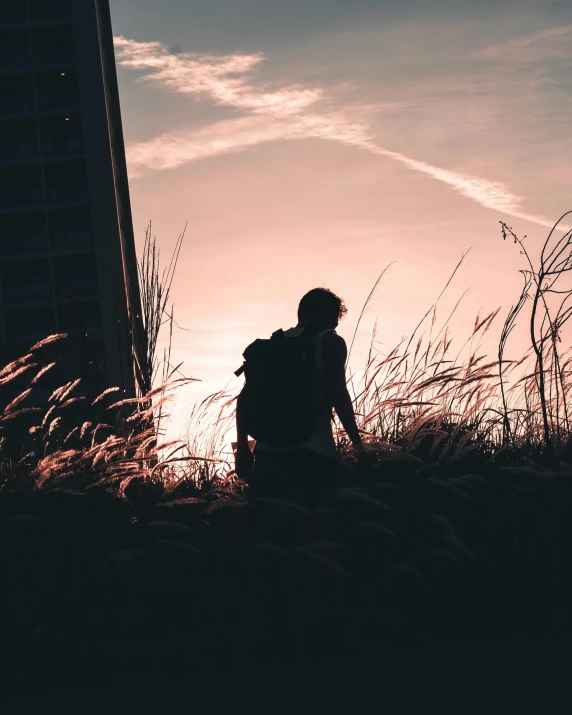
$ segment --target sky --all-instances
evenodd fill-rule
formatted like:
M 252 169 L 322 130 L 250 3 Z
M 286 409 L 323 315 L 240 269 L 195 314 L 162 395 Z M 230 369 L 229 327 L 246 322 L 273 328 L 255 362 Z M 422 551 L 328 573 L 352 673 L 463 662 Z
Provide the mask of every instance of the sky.
M 252 340 L 295 325 L 298 301 L 309 289 L 325 285 L 343 298 L 349 310 L 337 329 L 350 345 L 362 307 L 380 272 L 388 268 L 360 324 L 348 369 L 358 375 L 367 355 L 373 322 L 377 320 L 377 348 L 385 355 L 412 330 L 437 297 L 463 254 L 467 256 L 437 308 L 444 320 L 463 293 L 463 299 L 450 326 L 462 345 L 478 316 L 502 308 L 482 347 L 494 355 L 503 319 L 519 297 L 525 260 L 512 240 L 503 241 L 499 220 L 507 223 L 524 240 L 534 260 L 557 219 L 572 209 L 570 111 L 572 104 L 572 5 L 566 0 L 352 0 L 162 0 L 110 0 L 137 249 L 141 249 L 149 220 L 166 265 L 181 231 L 187 226 L 171 294 L 177 325 L 173 334 L 172 363 L 198 381 L 179 392 L 171 407 L 173 435 L 183 432 L 193 402 L 225 388 L 233 393 L 243 382 L 232 374 L 242 363 L 242 351 Z M 509 344 L 508 357 L 520 358 L 526 348 L 526 327 L 522 320 Z M 572 226 L 572 213 L 559 224 L 558 238 Z

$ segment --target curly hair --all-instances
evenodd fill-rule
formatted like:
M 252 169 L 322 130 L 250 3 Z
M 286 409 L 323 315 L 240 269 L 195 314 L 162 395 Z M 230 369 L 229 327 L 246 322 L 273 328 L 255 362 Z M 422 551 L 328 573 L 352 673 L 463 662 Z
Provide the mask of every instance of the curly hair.
M 343 300 L 327 288 L 315 288 L 306 293 L 300 301 L 298 309 L 298 320 L 316 312 L 324 311 L 336 316 L 339 320 L 347 313 L 347 309 Z

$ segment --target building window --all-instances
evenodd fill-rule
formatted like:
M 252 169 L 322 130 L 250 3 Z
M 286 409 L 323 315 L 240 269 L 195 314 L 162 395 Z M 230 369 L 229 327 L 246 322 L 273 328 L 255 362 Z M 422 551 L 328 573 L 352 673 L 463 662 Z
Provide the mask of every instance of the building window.
M 69 298 L 88 296 L 98 294 L 98 279 L 95 264 L 92 262 L 88 263 L 78 263 L 58 266 L 58 293 L 60 297 Z
M 23 67 L 30 64 L 29 44 L 26 32 L 23 30 L 0 31 L 0 65 L 3 69 Z
M 0 122 L 0 160 L 5 160 L 24 159 L 34 157 L 38 155 L 38 149 L 35 124 L 30 120 L 12 120 Z
M 76 222 L 60 225 L 52 234 L 52 247 L 55 249 L 64 249 L 88 247 L 93 245 L 93 235 L 91 223 L 88 220 L 83 222 Z
M 63 117 L 45 117 L 41 121 L 42 148 L 44 155 L 51 156 L 82 153 L 83 149 L 83 141 L 80 121 L 78 115 Z
M 71 297 L 76 296 L 95 295 L 98 291 L 98 285 L 97 276 L 94 268 L 90 267 L 81 267 L 83 268 L 68 271 L 66 276 L 64 285 L 66 294 Z
M 59 315 L 60 328 L 62 331 L 73 335 L 85 337 L 91 340 L 98 341 L 102 338 L 102 325 L 100 309 L 98 303 L 82 303 L 81 305 L 69 306 L 62 306 L 58 309 Z
M 30 342 L 36 342 L 43 339 L 51 333 L 49 321 L 39 318 L 37 319 L 25 320 L 19 323 L 16 323 L 9 332 L 9 337 L 14 340 Z
M 88 207 L 74 208 L 58 209 L 50 211 L 49 218 L 51 241 L 52 248 L 57 249 L 68 249 L 89 247 L 93 245 L 93 234 L 90 211 Z
M 46 111 L 76 109 L 79 105 L 79 97 L 75 72 L 68 69 L 65 73 L 59 71 L 38 73 L 36 76 L 39 110 Z
M 28 167 L 14 167 L 0 170 L 0 207 L 7 208 L 12 208 L 22 206 L 30 206 L 42 203 L 41 174 L 38 166 L 30 166 Z
M 53 327 L 53 320 L 51 311 L 44 309 L 37 309 L 33 311 L 6 311 L 6 327 L 8 339 L 15 342 L 25 342 L 31 344 L 43 339 L 54 332 Z
M 29 112 L 33 111 L 34 107 L 33 91 L 32 86 L 32 76 L 28 74 L 10 75 L 0 76 L 0 115 L 11 115 Z
M 28 253 L 42 251 L 47 249 L 47 243 L 45 219 L 44 213 L 39 211 L 22 214 L 3 215 L 0 225 L 0 253 L 4 256 L 11 256 L 21 253 Z
M 74 53 L 72 32 L 69 26 L 62 27 L 37 28 L 33 32 L 34 61 L 36 65 L 61 64 L 67 64 L 74 61 Z
M 86 335 L 88 338 L 97 339 L 102 339 L 102 329 L 101 316 L 97 315 L 93 316 L 88 316 L 85 321 Z
M 41 252 L 47 250 L 47 243 L 44 228 L 37 226 L 20 226 L 7 231 L 6 234 L 0 237 L 0 251 L 3 256 L 10 256 L 15 255 Z
M 9 137 L 0 137 L 0 158 L 3 160 L 24 159 L 38 156 L 38 149 L 36 135 L 34 131 L 26 131 L 16 134 Z
M 0 6 L 0 9 L 2 17 L 2 21 L 6 23 L 17 22 L 26 22 L 26 9 L 24 0 L 3 0 Z
M 58 163 L 45 165 L 45 177 L 48 201 L 51 203 L 85 201 L 88 199 L 87 183 L 83 162 L 70 162 L 63 164 Z
M 36 301 L 49 300 L 52 294 L 50 281 L 46 271 L 32 271 L 28 273 L 17 275 L 12 275 L 5 279 L 5 294 L 6 302 L 11 305 L 26 303 Z
M 70 16 L 70 7 L 69 0 L 30 0 L 30 16 L 32 21 L 48 21 L 68 19 Z

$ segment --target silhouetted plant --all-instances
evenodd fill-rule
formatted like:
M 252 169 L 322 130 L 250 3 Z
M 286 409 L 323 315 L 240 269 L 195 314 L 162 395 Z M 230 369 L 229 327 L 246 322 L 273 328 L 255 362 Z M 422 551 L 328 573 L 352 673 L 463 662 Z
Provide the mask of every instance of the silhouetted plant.
M 515 311 L 515 316 L 522 307 L 532 284 L 534 284 L 530 322 L 530 338 L 536 358 L 535 377 L 541 407 L 545 445 L 551 454 L 556 446 L 561 447 L 564 435 L 561 425 L 564 421 L 566 439 L 570 438 L 570 425 L 567 406 L 567 393 L 570 387 L 564 383 L 564 370 L 569 361 L 562 366 L 556 343 L 561 342 L 561 330 L 572 314 L 572 306 L 565 306 L 572 296 L 572 289 L 557 290 L 554 286 L 561 277 L 572 270 L 572 230 L 567 231 L 547 253 L 553 232 L 565 216 L 572 212 L 566 212 L 556 223 L 550 232 L 542 248 L 540 258 L 540 267 L 536 271 L 522 239 L 518 238 L 511 228 L 501 221 L 503 240 L 509 232 L 519 245 L 529 264 L 529 269 L 520 270 L 525 277 L 525 288 Z M 548 303 L 549 297 L 554 295 L 564 295 L 553 318 Z M 539 311 L 543 311 L 542 320 L 538 326 Z
M 449 322 L 460 304 L 462 295 L 442 325 L 437 326 L 438 302 L 467 255 L 462 256 L 443 290 L 408 339 L 404 339 L 384 357 L 376 349 L 377 320 L 373 327 L 369 352 L 359 390 L 355 388 L 355 375 L 348 376 L 359 426 L 365 441 L 381 460 L 399 462 L 423 459 L 442 465 L 486 465 L 529 457 L 544 458 L 553 439 L 561 451 L 570 435 L 568 414 L 569 364 L 557 351 L 558 334 L 571 313 L 566 304 L 570 291 L 558 291 L 553 285 L 560 274 L 571 267 L 569 233 L 549 252 L 545 243 L 540 271 L 524 270 L 525 285 L 517 304 L 511 308 L 502 329 L 497 361 L 487 362 L 478 354 L 482 337 L 491 327 L 500 309 L 476 319 L 469 336 L 456 356 L 450 354 Z M 63 335 L 53 336 L 33 347 L 28 354 L 0 370 L 0 388 L 17 379 L 23 382 L 19 392 L 7 393 L 0 422 L 2 456 L 16 465 L 22 458 L 34 472 L 37 485 L 62 483 L 88 486 L 108 484 L 121 492 L 133 477 L 162 482 L 166 495 L 222 488 L 237 482 L 226 443 L 234 427 L 235 396 L 224 390 L 209 396 L 191 409 L 185 436 L 158 446 L 161 419 L 172 392 L 189 384 L 194 378 L 173 378 L 178 368 L 169 364 L 174 312 L 167 313 L 166 305 L 182 234 L 168 269 L 160 274 L 158 255 L 149 227 L 146 238 L 141 281 L 150 333 L 148 363 L 155 366 L 150 374 L 156 379 L 159 365 L 154 353 L 160 328 L 169 322 L 169 345 L 164 354 L 162 384 L 137 397 L 114 401 L 116 388 L 109 388 L 90 401 L 78 393 L 82 380 L 73 376 L 52 394 L 45 408 L 33 403 L 33 387 L 53 366 L 41 351 L 56 348 Z M 506 343 L 533 284 L 535 288 L 531 329 L 536 368 L 527 370 L 528 351 L 519 361 L 505 359 Z M 30 450 L 21 456 L 10 453 L 11 434 L 30 434 Z M 127 419 L 128 431 L 118 435 L 116 415 L 126 404 L 134 408 Z M 336 437 L 340 454 L 348 458 L 348 438 L 336 421 Z M 554 318 L 548 308 L 548 293 L 565 295 Z M 415 336 L 430 315 L 429 336 Z M 384 272 L 378 278 L 359 317 L 358 324 Z M 545 311 L 545 319 L 535 333 L 539 310 Z M 461 360 L 462 350 L 469 345 L 469 358 Z
M 434 338 L 433 331 L 436 321 L 438 302 L 465 258 L 464 254 L 434 304 L 424 315 L 407 341 L 403 340 L 383 359 L 375 352 L 377 320 L 373 328 L 369 352 L 359 391 L 355 388 L 353 374 L 348 379 L 354 398 L 354 406 L 363 438 L 381 454 L 414 454 L 420 443 L 434 442 L 434 448 L 425 456 L 432 459 L 440 443 L 439 452 L 457 460 L 471 452 L 489 453 L 491 460 L 524 447 L 538 456 L 542 444 L 546 454 L 554 459 L 553 446 L 558 445 L 559 453 L 570 438 L 570 422 L 568 412 L 569 370 L 570 360 L 564 361 L 557 349 L 562 327 L 570 316 L 571 308 L 567 306 L 572 290 L 557 290 L 554 286 L 559 277 L 572 268 L 572 239 L 569 231 L 549 252 L 548 245 L 553 228 L 542 250 L 540 270 L 535 271 L 521 241 L 516 237 L 529 261 L 530 269 L 523 272 L 525 284 L 517 304 L 511 308 L 501 331 L 497 362 L 482 363 L 486 356 L 477 354 L 481 338 L 490 328 L 500 308 L 482 318 L 478 315 L 472 332 L 455 359 L 448 358 L 451 341 L 448 334 L 448 323 L 460 304 L 461 297 Z M 534 284 L 530 333 L 536 366 L 533 372 L 516 379 L 514 373 L 530 356 L 530 350 L 519 360 L 507 360 L 504 355 L 508 338 Z M 428 339 L 419 336 L 414 351 L 411 346 L 419 329 L 430 314 L 431 320 Z M 549 294 L 564 295 L 556 314 L 552 319 L 547 298 Z M 337 422 L 338 448 L 344 454 L 348 448 L 347 438 Z M 460 354 L 470 340 L 469 360 L 459 365 Z M 545 312 L 541 324 L 537 327 L 540 309 Z M 512 230 L 503 223 L 503 235 Z M 479 342 L 473 349 L 473 341 L 478 338 Z
M 166 382 L 171 371 L 170 358 L 171 343 L 172 339 L 173 313 L 169 315 L 167 307 L 175 271 L 186 230 L 186 226 L 178 238 L 170 261 L 167 267 L 160 271 L 160 253 L 156 243 L 156 238 L 152 233 L 151 222 L 146 229 L 144 245 L 141 258 L 138 262 L 138 269 L 144 330 L 146 341 L 145 363 L 138 372 L 139 391 L 141 395 L 149 393 L 153 387 L 158 374 L 159 366 L 159 360 L 157 354 L 157 343 L 162 326 L 167 322 L 170 324 L 170 338 L 169 345 L 164 354 L 162 382 Z

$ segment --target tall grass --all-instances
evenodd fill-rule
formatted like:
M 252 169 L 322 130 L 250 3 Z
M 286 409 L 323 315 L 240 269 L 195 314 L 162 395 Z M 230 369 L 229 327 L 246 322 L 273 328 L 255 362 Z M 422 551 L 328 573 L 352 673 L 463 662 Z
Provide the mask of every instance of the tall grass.
M 407 341 L 403 340 L 384 357 L 375 352 L 376 325 L 372 334 L 368 358 L 360 381 L 349 380 L 359 426 L 365 439 L 382 451 L 413 453 L 422 445 L 432 444 L 425 457 L 431 459 L 439 452 L 439 459 L 460 460 L 474 452 L 487 453 L 487 462 L 492 462 L 505 452 L 542 456 L 554 461 L 566 455 L 570 438 L 569 394 L 570 388 L 570 349 L 560 351 L 561 331 L 571 314 L 570 301 L 572 288 L 555 288 L 556 282 L 572 268 L 572 239 L 570 230 L 551 247 L 553 232 L 565 213 L 551 231 L 541 251 L 540 265 L 537 269 L 524 244 L 507 225 L 500 221 L 504 239 L 509 232 L 527 259 L 528 268 L 521 270 L 525 281 L 519 300 L 509 311 L 501 331 L 496 361 L 486 361 L 486 355 L 479 355 L 480 341 L 500 312 L 500 307 L 483 317 L 478 316 L 463 349 L 470 342 L 469 359 L 460 363 L 460 354 L 450 356 L 451 339 L 447 328 L 460 300 L 436 334 L 437 302 L 427 311 Z M 507 360 L 505 354 L 508 338 L 528 299 L 532 303 L 529 324 L 531 346 L 519 360 Z M 342 451 L 348 446 L 343 431 L 338 429 L 339 446 Z M 429 335 L 417 333 L 430 315 Z M 464 259 L 465 253 L 437 300 L 441 297 Z M 558 304 L 555 310 L 548 301 L 556 295 Z
M 70 380 L 51 393 L 47 405 L 39 405 L 34 399 L 34 387 L 43 384 L 68 350 L 71 339 L 67 334 L 52 335 L 32 346 L 26 354 L 0 370 L 0 408 L 0 486 L 10 489 L 44 488 L 50 486 L 62 486 L 86 489 L 100 487 L 123 492 L 133 480 L 158 483 L 172 479 L 175 464 L 198 462 L 202 464 L 216 462 L 208 456 L 196 457 L 187 451 L 188 442 L 179 440 L 165 441 L 162 423 L 168 416 L 165 410 L 175 391 L 196 380 L 182 375 L 180 367 L 170 364 L 174 319 L 173 307 L 167 310 L 171 287 L 185 231 L 180 234 L 168 267 L 161 270 L 159 251 L 149 223 L 138 269 L 141 316 L 129 316 L 132 322 L 141 317 L 144 333 L 132 335 L 139 343 L 134 346 L 132 362 L 137 393 L 135 397 L 116 400 L 120 387 L 109 386 L 91 400 L 79 393 L 86 379 L 81 373 L 85 365 L 78 366 L 77 374 L 69 374 Z M 158 337 L 166 324 L 169 334 L 169 340 L 161 362 L 157 354 Z M 194 473 L 200 482 L 204 475 L 195 469 Z
M 461 257 L 434 303 L 425 313 L 409 337 L 402 340 L 385 356 L 376 349 L 377 321 L 373 328 L 367 359 L 360 378 L 350 373 L 348 383 L 359 428 L 367 445 L 383 459 L 420 458 L 425 461 L 490 465 L 513 460 L 547 459 L 554 462 L 568 457 L 570 438 L 569 392 L 570 350 L 558 350 L 562 327 L 571 314 L 566 305 L 572 291 L 556 292 L 555 283 L 571 266 L 571 237 L 569 232 L 551 248 L 549 242 L 563 215 L 552 230 L 542 249 L 540 267 L 536 268 L 522 241 L 501 221 L 503 237 L 509 232 L 520 246 L 529 266 L 523 272 L 525 284 L 517 303 L 511 307 L 501 328 L 496 361 L 480 353 L 482 338 L 491 331 L 501 312 L 500 307 L 483 316 L 477 315 L 465 341 L 455 355 L 451 354 L 453 339 L 450 333 L 450 323 L 462 300 L 462 295 L 442 324 L 438 322 L 438 304 L 468 254 Z M 193 449 L 209 447 L 212 453 L 222 454 L 222 436 L 227 433 L 235 413 L 227 410 L 234 400 L 227 400 L 221 409 L 220 402 L 227 394 L 222 392 L 209 397 L 201 406 L 202 444 L 193 436 Z M 509 337 L 528 300 L 532 302 L 530 321 L 531 345 L 519 359 L 507 359 L 506 352 Z M 343 455 L 350 455 L 349 441 L 339 422 L 334 419 L 338 451 Z M 389 265 L 377 279 L 360 313 L 350 348 L 350 353 L 362 318 Z M 562 297 L 556 313 L 550 311 L 547 296 L 551 293 Z M 204 423 L 212 425 L 211 430 L 204 431 Z M 461 357 L 468 346 L 468 358 Z
M 572 290 L 554 286 L 572 266 L 571 232 L 551 244 L 555 226 L 541 249 L 540 266 L 536 268 L 528 250 L 510 227 L 501 222 L 504 239 L 509 233 L 527 259 L 522 293 L 508 312 L 501 330 L 495 361 L 480 353 L 481 341 L 499 315 L 500 308 L 477 318 L 457 355 L 451 355 L 450 322 L 460 303 L 460 299 L 441 325 L 438 321 L 438 303 L 465 258 L 464 254 L 434 304 L 426 312 L 411 335 L 383 356 L 377 349 L 377 322 L 372 332 L 369 353 L 360 379 L 351 373 L 348 383 L 362 437 L 380 460 L 418 459 L 424 462 L 490 465 L 504 459 L 547 459 L 552 462 L 569 458 L 570 430 L 570 349 L 560 350 L 562 328 L 572 313 L 569 303 Z M 51 486 L 112 489 L 121 492 L 133 481 L 156 483 L 169 495 L 230 485 L 235 478 L 228 436 L 234 425 L 236 395 L 223 390 L 194 405 L 189 415 L 185 437 L 165 442 L 161 422 L 168 417 L 166 407 L 176 391 L 192 382 L 170 363 L 174 316 L 166 307 L 184 232 L 179 238 L 167 269 L 161 272 L 154 238 L 149 226 L 139 270 L 144 323 L 147 333 L 146 362 L 141 373 L 139 394 L 134 398 L 115 400 L 117 388 L 107 388 L 90 401 L 79 392 L 82 378 L 76 374 L 52 393 L 46 406 L 34 403 L 33 388 L 46 380 L 65 347 L 66 335 L 54 335 L 34 345 L 28 353 L 0 370 L 0 388 L 18 384 L 20 390 L 0 393 L 0 482 L 3 488 L 45 488 Z M 519 360 L 505 358 L 509 336 L 528 302 L 531 306 L 529 329 L 531 346 Z M 161 368 L 156 354 L 159 332 L 167 324 L 170 333 Z M 349 455 L 348 438 L 336 418 L 335 433 L 340 454 Z M 127 430 L 118 430 L 118 415 L 128 405 Z M 382 271 L 362 310 L 355 331 L 383 275 Z M 24 433 L 29 436 L 23 453 L 15 448 Z M 468 359 L 460 357 L 468 345 Z

